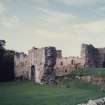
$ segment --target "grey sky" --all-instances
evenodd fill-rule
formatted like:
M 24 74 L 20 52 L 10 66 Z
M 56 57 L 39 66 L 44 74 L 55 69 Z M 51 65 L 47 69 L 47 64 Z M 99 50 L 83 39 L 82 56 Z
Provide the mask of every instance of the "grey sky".
M 0 39 L 5 39 L 7 42 L 7 48 L 16 50 L 17 51 L 26 51 L 32 47 L 34 46 L 38 47 L 51 46 L 55 46 L 59 49 L 63 49 L 63 55 L 66 56 L 76 56 L 80 55 L 80 48 L 82 43 L 91 43 L 98 47 L 104 47 L 105 45 L 105 0 L 0 0 Z

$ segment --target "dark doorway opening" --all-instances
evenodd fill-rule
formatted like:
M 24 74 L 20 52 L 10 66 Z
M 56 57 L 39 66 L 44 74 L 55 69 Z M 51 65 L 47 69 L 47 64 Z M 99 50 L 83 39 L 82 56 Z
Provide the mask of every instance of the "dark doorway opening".
M 103 63 L 103 68 L 105 68 L 105 60 Z
M 67 70 L 65 70 L 65 73 L 67 73 Z
M 35 79 L 35 66 L 33 64 L 31 67 L 31 80 L 34 81 Z

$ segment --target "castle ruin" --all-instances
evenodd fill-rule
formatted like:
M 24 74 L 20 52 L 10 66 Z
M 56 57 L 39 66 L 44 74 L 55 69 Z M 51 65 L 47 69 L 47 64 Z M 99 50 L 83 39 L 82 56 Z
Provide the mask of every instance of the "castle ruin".
M 89 44 L 82 44 L 81 49 L 81 56 L 79 57 L 71 57 L 73 56 L 67 57 L 62 57 L 62 51 L 60 50 L 56 50 L 56 48 L 55 47 L 51 47 L 37 48 L 34 47 L 28 51 L 28 55 L 27 55 L 23 53 L 16 53 L 14 57 L 15 66 L 14 67 L 15 73 L 15 77 L 18 78 L 26 79 L 34 81 L 34 82 L 42 84 L 45 83 L 51 84 L 55 82 L 55 78 L 56 74 L 58 76 L 69 74 L 72 71 L 77 69 L 77 70 L 82 68 L 104 68 L 105 66 L 105 48 L 95 48 L 93 45 Z
M 54 66 L 56 64 L 57 52 L 56 48 L 54 47 L 37 48 L 35 48 L 34 46 L 32 49 L 28 51 L 28 55 L 27 55 L 23 53 L 16 53 L 14 58 L 15 64 L 15 77 L 17 78 L 19 77 L 27 79 L 34 81 L 38 83 L 47 83 L 51 84 L 50 83 L 55 81 L 55 77 Z

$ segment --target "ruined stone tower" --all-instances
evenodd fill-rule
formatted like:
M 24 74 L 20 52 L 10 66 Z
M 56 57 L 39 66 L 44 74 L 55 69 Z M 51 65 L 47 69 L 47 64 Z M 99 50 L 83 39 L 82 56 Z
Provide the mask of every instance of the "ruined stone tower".
M 28 55 L 27 55 L 23 53 L 18 53 L 18 55 L 16 54 L 14 58 L 15 64 L 15 69 L 14 67 L 15 73 L 15 77 L 20 77 L 28 79 L 34 81 L 32 82 L 42 83 L 46 83 L 50 84 L 54 82 L 55 80 L 55 74 L 54 67 L 56 63 L 57 53 L 56 48 L 54 47 L 37 48 L 36 48 L 34 47 L 28 51 Z
M 101 68 L 105 67 L 105 48 L 95 48 L 93 45 L 89 44 L 82 44 L 81 51 L 81 57 L 84 62 L 84 63 L 86 67 L 95 68 Z
M 45 50 L 45 58 L 44 71 L 42 79 L 42 83 L 43 82 L 50 84 L 54 83 L 55 81 L 55 74 L 54 67 L 56 63 L 57 52 L 55 48 L 56 47 L 46 47 Z

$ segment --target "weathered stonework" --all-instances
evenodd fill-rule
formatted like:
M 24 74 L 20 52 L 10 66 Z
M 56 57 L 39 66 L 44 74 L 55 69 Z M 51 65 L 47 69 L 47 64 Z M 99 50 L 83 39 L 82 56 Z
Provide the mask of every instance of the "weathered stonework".
M 14 64 L 15 69 L 14 67 L 15 75 L 16 78 L 26 79 L 30 79 L 30 74 L 29 76 L 30 72 L 29 74 L 30 70 L 28 56 L 26 54 L 22 53 L 16 53 L 14 57 L 14 62 L 15 66 Z
M 83 68 L 83 63 L 81 58 L 79 57 L 75 57 L 69 56 L 71 57 L 66 57 L 58 58 L 56 64 L 55 69 L 56 71 L 56 75 L 62 76 L 63 75 L 69 74 L 71 72 L 76 69 Z
M 105 105 L 105 98 L 101 98 L 94 100 L 90 100 L 86 103 L 78 104 L 79 105 Z
M 62 50 L 57 50 L 57 58 L 62 58 Z
M 47 83 L 49 84 L 54 83 L 55 79 L 55 75 L 59 75 L 58 76 L 69 74 L 72 71 L 77 69 L 77 70 L 81 68 L 101 68 L 105 67 L 105 48 L 95 48 L 93 45 L 89 44 L 82 44 L 81 51 L 81 57 L 62 57 L 62 51 L 60 50 L 56 50 L 56 48 L 55 47 L 51 47 L 37 48 L 34 47 L 28 51 L 28 55 L 27 55 L 23 53 L 16 53 L 14 58 L 15 66 L 14 65 L 15 73 L 15 77 L 17 78 L 22 77 L 20 78 L 31 80 L 38 83 Z
M 51 84 L 55 82 L 55 72 L 54 67 L 56 63 L 57 52 L 56 51 L 55 47 L 48 47 L 50 48 L 46 47 L 45 50 L 45 61 L 44 68 L 44 72 L 43 76 L 42 81 L 46 83 Z
M 85 66 L 90 68 L 94 67 L 92 68 L 101 68 L 105 67 L 105 48 L 95 48 L 93 45 L 89 44 L 90 45 L 86 44 L 82 44 L 81 53 L 81 57 L 84 62 Z
M 15 77 L 17 78 L 19 77 L 31 80 L 38 83 L 42 83 L 45 82 L 49 84 L 53 81 L 54 81 L 55 77 L 54 67 L 56 63 L 57 52 L 55 47 L 51 47 L 39 48 L 35 48 L 33 47 L 32 49 L 28 51 L 28 55 L 24 54 L 25 53 L 20 53 L 16 54 L 14 58 L 15 64 Z

